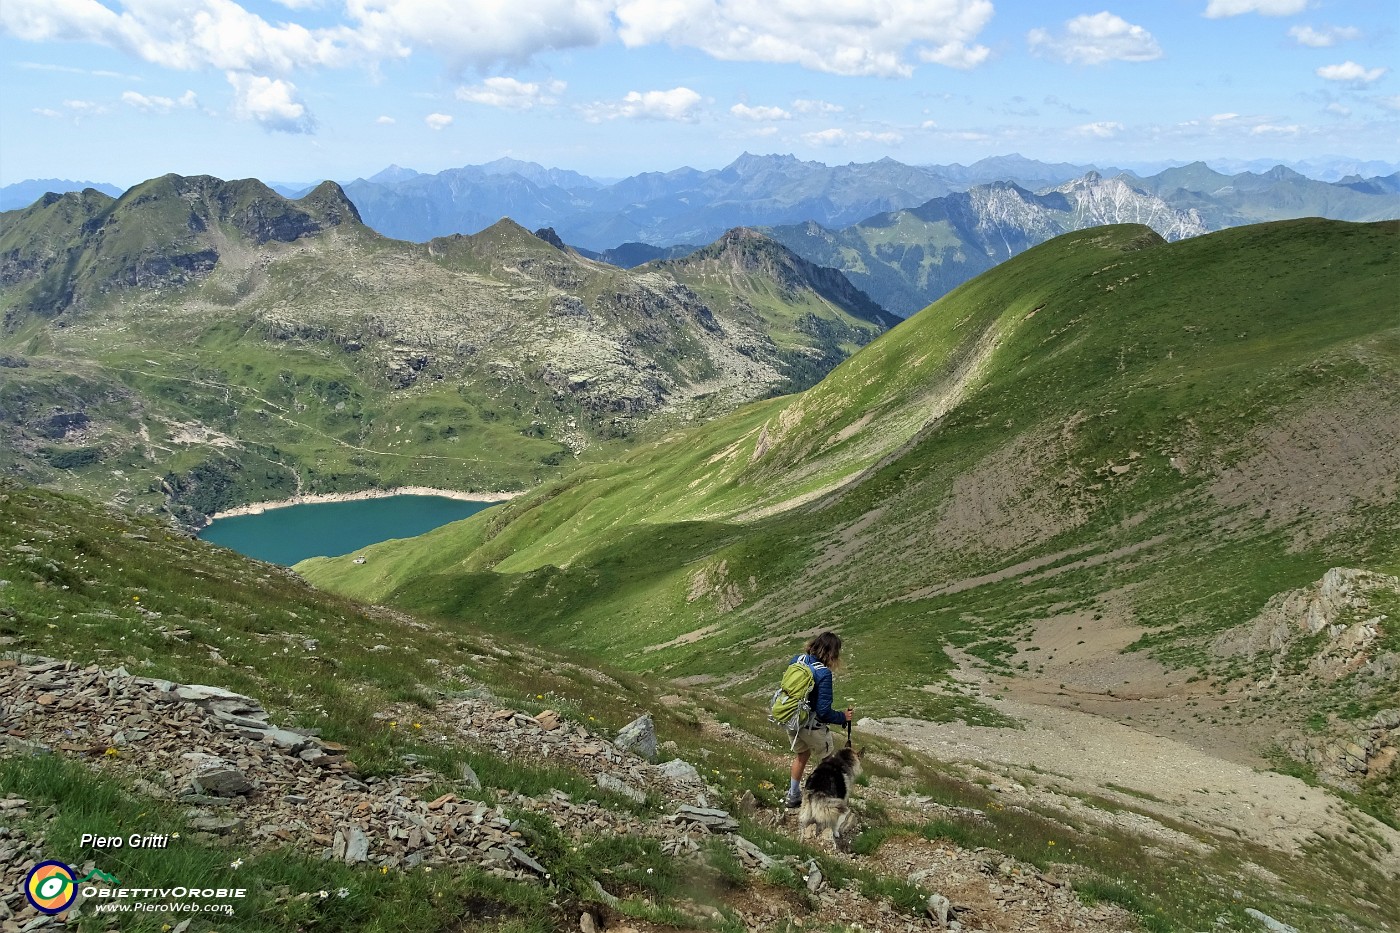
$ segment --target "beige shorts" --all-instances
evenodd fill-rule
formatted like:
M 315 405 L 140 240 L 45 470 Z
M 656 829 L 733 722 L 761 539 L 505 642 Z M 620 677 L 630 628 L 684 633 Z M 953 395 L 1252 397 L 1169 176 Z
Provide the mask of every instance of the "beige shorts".
M 820 760 L 833 753 L 835 746 L 833 736 L 825 723 L 818 723 L 814 726 L 800 728 L 797 733 L 793 751 L 799 754 L 807 750 Z

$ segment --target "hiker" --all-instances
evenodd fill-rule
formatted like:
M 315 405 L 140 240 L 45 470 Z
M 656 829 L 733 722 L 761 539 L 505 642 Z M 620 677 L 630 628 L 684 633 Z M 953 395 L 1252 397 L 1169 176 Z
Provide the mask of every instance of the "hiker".
M 818 763 L 834 751 L 834 741 L 827 724 L 849 725 L 854 719 L 854 706 L 848 706 L 844 712 L 832 709 L 832 670 L 840 667 L 841 638 L 833 632 L 828 631 L 815 636 L 806 644 L 804 653 L 796 656 L 789 662 L 789 666 L 801 663 L 811 670 L 813 685 L 806 698 L 806 715 L 798 720 L 792 748 L 795 753 L 790 772 L 790 783 L 784 804 L 790 809 L 801 806 L 802 776 L 811 757 L 816 752 Z

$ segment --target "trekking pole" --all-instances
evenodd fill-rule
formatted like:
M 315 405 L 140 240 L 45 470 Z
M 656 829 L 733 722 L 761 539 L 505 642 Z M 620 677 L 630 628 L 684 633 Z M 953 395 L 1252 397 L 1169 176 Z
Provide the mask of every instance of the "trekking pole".
M 847 712 L 846 735 L 846 739 L 845 748 L 852 748 L 852 743 L 853 719 L 851 713 L 854 711 L 848 707 Z

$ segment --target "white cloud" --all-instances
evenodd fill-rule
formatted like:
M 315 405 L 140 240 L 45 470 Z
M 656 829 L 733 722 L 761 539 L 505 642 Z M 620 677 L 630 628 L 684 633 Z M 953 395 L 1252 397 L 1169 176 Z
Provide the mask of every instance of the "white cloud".
M 795 99 L 792 103 L 793 110 L 802 114 L 818 114 L 829 115 L 845 111 L 843 106 L 820 99 Z
M 993 139 L 993 135 L 982 132 L 962 130 L 964 131 L 944 131 L 939 134 L 942 138 L 956 141 L 977 142 L 988 142 Z
M 988 47 L 980 45 L 969 46 L 962 41 L 953 41 L 931 48 L 920 49 L 919 56 L 921 60 L 963 70 L 972 69 L 986 61 L 991 51 Z
M 25 61 L 15 62 L 15 66 L 22 69 L 95 76 L 106 78 L 115 78 L 130 81 L 141 81 L 142 77 L 108 70 L 93 70 L 50 63 L 41 63 Z
M 346 10 L 358 24 L 358 32 L 392 48 L 428 49 L 457 69 L 522 64 L 543 51 L 596 46 L 612 36 L 610 13 L 617 0 L 479 0 L 465 4 L 457 0 L 346 0 Z
M 1296 40 L 1299 45 L 1314 48 L 1331 47 L 1339 41 L 1347 41 L 1362 38 L 1362 31 L 1355 27 L 1326 27 L 1320 31 L 1309 26 L 1295 26 L 1290 29 L 1288 34 Z
M 289 81 L 230 70 L 225 76 L 234 90 L 233 114 L 237 117 L 254 121 L 270 131 L 293 133 L 313 133 L 315 128 L 315 122 L 305 105 L 299 100 L 296 87 Z
M 619 102 L 596 102 L 583 108 L 584 118 L 590 122 L 623 118 L 665 120 L 684 122 L 693 122 L 696 117 L 696 110 L 702 102 L 702 96 L 687 87 L 679 87 L 669 90 L 658 90 L 643 92 L 631 91 Z
M 558 102 L 558 97 L 567 87 L 566 82 L 555 80 L 541 83 L 520 81 L 509 77 L 491 77 L 485 79 L 480 85 L 459 87 L 456 91 L 456 98 L 469 102 L 511 110 L 527 110 L 537 106 L 552 106 Z
M 914 69 L 904 56 L 913 49 L 925 60 L 967 68 L 987 58 L 986 48 L 971 44 L 993 15 L 992 0 L 695 0 L 619 0 L 616 11 L 620 38 L 628 48 L 659 43 L 697 48 L 720 60 L 796 64 L 809 69 L 845 75 L 909 76 Z
M 1338 102 L 1331 102 L 1325 108 L 1326 112 L 1332 113 L 1344 117 L 1350 116 L 1352 112 L 1350 108 Z
M 1392 95 L 1376 98 L 1375 101 L 1381 108 L 1394 111 L 1400 112 L 1400 95 Z
M 1226 18 L 1253 12 L 1266 16 L 1287 16 L 1299 14 L 1309 6 L 1311 0 L 1209 0 L 1208 6 L 1204 14 L 1207 18 Z
M 1132 24 L 1109 12 L 1101 12 L 1096 14 L 1079 16 L 1066 22 L 1063 35 L 1055 36 L 1045 29 L 1033 29 L 1028 34 L 1028 44 L 1033 52 L 1071 63 L 1094 65 L 1116 60 L 1137 62 L 1153 60 L 1162 57 L 1162 51 L 1155 38 L 1143 27 Z
M 146 95 L 133 91 L 127 91 L 122 94 L 121 98 L 124 103 L 147 112 L 166 113 L 176 108 L 192 108 L 198 105 L 197 96 L 193 90 L 187 90 L 180 98 L 176 99 L 160 96 Z
M 63 116 L 62 112 L 49 108 L 33 108 L 32 112 L 38 115 L 50 118 L 59 118 Z
M 801 138 L 811 146 L 838 146 L 864 142 L 877 142 L 890 145 L 898 144 L 903 141 L 903 136 L 899 133 L 891 131 L 878 132 L 870 131 L 848 131 L 837 127 L 806 133 Z
M 381 115 L 374 120 L 377 125 L 383 125 L 387 126 L 396 124 L 396 119 L 387 115 Z
M 68 110 L 70 114 L 76 116 L 105 114 L 108 109 L 104 104 L 93 101 L 70 99 L 63 102 L 63 106 Z
M 1256 126 L 1251 129 L 1252 135 L 1289 136 L 1297 136 L 1301 131 L 1300 125 L 1278 125 L 1265 123 Z
M 740 118 L 757 121 L 791 120 L 791 114 L 780 107 L 774 106 L 757 106 L 751 107 L 743 103 L 738 103 L 730 108 L 730 112 Z
M 1228 122 L 1238 119 L 1241 115 L 1233 112 L 1226 112 L 1213 115 L 1210 119 L 1212 123 L 1216 124 Z
M 1122 123 L 1114 121 L 1098 121 L 1078 126 L 1074 129 L 1077 134 L 1101 139 L 1113 138 L 1125 128 Z
M 1316 74 L 1325 80 L 1358 84 L 1369 84 L 1381 78 L 1390 69 L 1383 67 L 1379 67 L 1368 69 L 1353 61 L 1349 60 L 1341 64 L 1320 67 L 1316 70 Z
M 428 115 L 424 118 L 427 126 L 434 131 L 440 131 L 449 126 L 454 122 L 454 118 L 450 115 L 435 112 Z
M 112 47 L 154 64 L 178 70 L 214 69 L 229 71 L 286 74 L 297 68 L 342 65 L 362 59 L 373 42 L 346 26 L 312 30 L 295 23 L 272 24 L 231 0 L 125 0 L 119 13 L 93 0 L 6 0 L 0 8 L 0 30 L 25 41 L 84 41 Z

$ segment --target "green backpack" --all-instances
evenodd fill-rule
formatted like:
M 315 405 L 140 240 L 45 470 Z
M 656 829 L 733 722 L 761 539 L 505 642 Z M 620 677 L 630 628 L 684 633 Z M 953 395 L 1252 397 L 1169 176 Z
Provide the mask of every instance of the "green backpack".
M 813 669 L 806 662 L 806 655 L 802 655 L 787 668 L 781 680 L 778 690 L 774 693 L 771 704 L 770 719 L 785 727 L 788 732 L 795 734 L 811 712 L 808 697 L 815 684 Z

